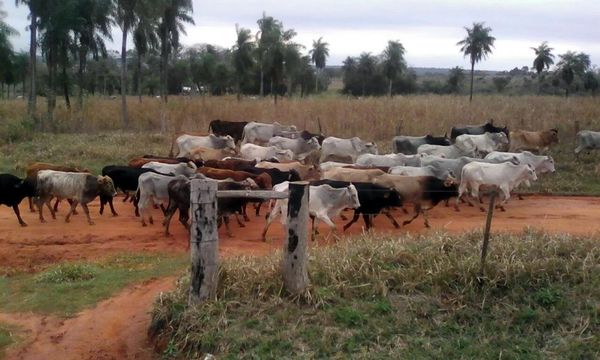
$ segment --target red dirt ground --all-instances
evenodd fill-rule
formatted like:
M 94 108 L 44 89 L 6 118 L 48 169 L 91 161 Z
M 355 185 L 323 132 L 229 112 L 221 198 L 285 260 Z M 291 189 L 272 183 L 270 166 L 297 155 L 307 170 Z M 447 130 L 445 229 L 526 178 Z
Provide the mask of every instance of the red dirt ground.
M 10 208 L 0 207 L 0 267 L 5 274 L 17 271 L 35 271 L 63 260 L 95 259 L 124 252 L 138 252 L 142 251 L 181 254 L 186 252 L 187 233 L 175 219 L 171 226 L 173 236 L 165 237 L 159 224 L 143 228 L 135 216 L 130 205 L 115 201 L 120 216 L 114 218 L 106 213 L 102 216 L 98 216 L 98 202 L 89 206 L 96 225 L 88 226 L 83 215 L 76 215 L 69 224 L 64 224 L 65 203 L 56 220 L 51 220 L 46 224 L 40 224 L 36 214 L 29 213 L 23 203 L 23 216 L 29 227 L 20 228 Z M 28 314 L 0 314 L 0 320 L 20 325 L 26 330 L 25 341 L 9 351 L 7 359 L 145 359 L 154 357 L 146 339 L 146 331 L 149 319 L 148 311 L 155 296 L 173 286 L 173 278 L 154 280 L 128 288 L 118 295 L 82 312 L 73 318 L 65 320 Z M 521 201 L 514 199 L 508 204 L 506 212 L 495 212 L 492 231 L 519 231 L 528 226 L 550 232 L 562 232 L 581 235 L 597 233 L 600 229 L 600 198 L 533 196 Z M 380 216 L 375 220 L 376 232 L 385 234 L 422 233 L 442 230 L 455 233 L 482 228 L 486 215 L 477 209 L 463 205 L 459 213 L 440 205 L 430 212 L 431 230 L 425 230 L 421 218 L 397 231 L 384 216 Z M 233 238 L 227 238 L 224 229 L 220 229 L 220 248 L 223 256 L 262 255 L 282 246 L 283 227 L 277 222 L 272 225 L 266 243 L 260 240 L 264 219 L 252 217 L 252 221 L 242 230 L 232 221 Z M 349 229 L 348 234 L 359 234 L 362 230 L 362 220 Z M 399 220 L 404 220 L 407 216 L 398 211 L 393 214 Z M 325 234 L 329 231 L 321 224 L 321 233 Z M 341 230 L 342 222 L 339 218 L 336 222 Z M 317 243 L 324 243 L 323 239 L 318 239 Z

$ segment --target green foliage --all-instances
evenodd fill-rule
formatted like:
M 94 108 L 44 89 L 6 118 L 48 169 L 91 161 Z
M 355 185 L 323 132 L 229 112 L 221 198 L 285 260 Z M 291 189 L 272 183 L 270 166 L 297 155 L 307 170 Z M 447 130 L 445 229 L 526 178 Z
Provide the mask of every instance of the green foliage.
M 499 93 L 503 92 L 503 91 L 508 85 L 511 82 L 512 78 L 510 77 L 494 77 L 493 79 L 493 83 L 495 87 L 498 92 Z
M 98 270 L 88 264 L 68 264 L 61 264 L 51 269 L 49 269 L 36 276 L 36 281 L 42 283 L 52 283 L 56 284 L 82 281 L 95 279 Z
M 600 267 L 592 265 L 600 262 L 600 254 L 594 237 L 574 237 L 525 231 L 519 234 L 494 234 L 484 277 L 479 277 L 479 247 L 482 234 L 478 232 L 457 236 L 440 233 L 418 236 L 385 237 L 361 236 L 313 251 L 308 266 L 312 285 L 303 296 L 291 298 L 281 290 L 280 253 L 262 258 L 239 258 L 221 263 L 218 298 L 193 308 L 186 306 L 190 279 L 184 274 L 176 290 L 155 302 L 151 334 L 161 339 L 172 356 L 196 358 L 207 352 L 225 358 L 275 358 L 288 357 L 331 358 L 353 357 L 364 358 L 499 358 L 594 358 L 598 357 L 600 325 L 598 314 Z

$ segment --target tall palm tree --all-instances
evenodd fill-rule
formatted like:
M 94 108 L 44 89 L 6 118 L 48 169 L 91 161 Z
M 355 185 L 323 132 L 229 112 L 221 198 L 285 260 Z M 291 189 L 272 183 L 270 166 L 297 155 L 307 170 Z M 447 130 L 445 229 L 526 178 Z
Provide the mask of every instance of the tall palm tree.
M 13 80 L 14 71 L 13 66 L 13 48 L 9 38 L 12 36 L 17 34 L 17 31 L 4 22 L 4 18 L 7 16 L 6 12 L 2 10 L 2 3 L 0 0 L 0 83 L 2 83 L 2 89 L 0 92 L 0 97 L 4 98 L 4 82 L 10 84 Z M 8 89 L 8 94 L 10 94 L 10 85 Z
M 141 69 L 143 60 L 150 50 L 158 49 L 159 45 L 159 40 L 157 35 L 158 23 L 158 13 L 155 6 L 147 6 L 152 3 L 149 1 L 143 1 L 143 6 L 138 9 L 138 20 L 133 31 L 133 41 L 137 54 L 137 91 L 140 104 L 142 102 L 141 89 Z
M 357 67 L 357 71 L 360 76 L 362 87 L 362 96 L 366 96 L 366 84 L 368 80 L 372 77 L 375 72 L 376 64 L 376 58 L 368 52 L 364 52 L 359 56 Z
M 167 85 L 168 60 L 173 48 L 179 47 L 179 41 L 180 31 L 185 34 L 184 23 L 194 24 L 194 21 L 190 14 L 193 12 L 192 0 L 164 0 L 158 30 L 161 46 L 161 61 L 160 72 L 161 78 L 160 83 L 160 90 L 163 103 L 163 113 L 161 116 L 161 131 L 166 133 L 166 110 L 164 109 L 168 100 L 167 93 L 168 92 Z
M 405 59 L 404 60 L 405 49 L 402 44 L 398 41 L 389 41 L 388 45 L 384 51 L 383 56 L 383 66 L 385 74 L 388 79 L 388 93 L 389 97 L 392 97 L 392 87 L 393 81 L 400 75 L 402 71 L 406 66 Z
M 270 69 L 274 53 L 274 49 L 281 36 L 283 27 L 280 21 L 277 20 L 270 16 L 268 16 L 263 12 L 262 17 L 257 22 L 259 29 L 256 35 L 257 51 L 257 56 L 260 72 L 260 91 L 259 89 L 260 96 L 264 96 L 264 81 L 265 69 Z
M 29 17 L 30 22 L 29 29 L 30 33 L 29 66 L 28 72 L 30 84 L 28 98 L 28 116 L 34 116 L 37 103 L 36 89 L 37 81 L 36 71 L 37 53 L 37 33 L 39 18 L 39 10 L 44 0 L 16 0 L 16 5 L 23 4 L 29 7 L 30 12 Z
M 237 80 L 237 96 L 238 102 L 241 98 L 241 93 L 242 85 L 254 63 L 252 55 L 255 45 L 252 41 L 251 33 L 249 29 L 241 28 L 240 29 L 236 23 L 236 32 L 237 36 L 235 45 L 233 47 L 233 56 L 232 58 Z
M 536 70 L 538 77 L 538 95 L 541 91 L 542 77 L 542 73 L 544 69 L 549 69 L 552 64 L 554 64 L 554 60 L 553 60 L 555 56 L 551 53 L 553 49 L 549 47 L 547 41 L 543 41 L 537 48 L 533 47 L 530 49 L 534 50 L 536 56 L 533 62 L 533 66 Z
M 495 38 L 490 35 L 492 29 L 489 27 L 485 27 L 483 22 L 478 23 L 474 23 L 472 28 L 464 27 L 467 32 L 467 37 L 457 43 L 458 46 L 461 46 L 461 51 L 465 56 L 470 56 L 471 70 L 470 97 L 469 96 L 470 103 L 472 100 L 473 92 L 474 70 L 475 64 L 483 59 L 487 58 L 488 55 L 492 53 L 492 48 L 494 45 Z
M 322 72 L 326 65 L 326 60 L 329 55 L 329 44 L 322 41 L 322 36 L 316 41 L 313 40 L 313 48 L 310 50 L 311 60 L 315 65 L 316 70 L 315 83 L 315 93 L 319 92 L 318 91 L 318 84 L 319 72 Z
M 565 96 L 569 97 L 569 89 L 576 76 L 577 77 L 583 77 L 586 71 L 590 68 L 591 64 L 589 55 L 581 52 L 579 54 L 568 50 L 568 52 L 559 56 L 560 60 L 557 64 L 558 71 L 562 80 L 565 82 Z
M 114 16 L 116 21 L 122 32 L 121 55 L 121 77 L 120 81 L 121 93 L 121 115 L 124 128 L 129 128 L 129 123 L 127 109 L 126 95 L 127 89 L 127 38 L 130 31 L 135 25 L 137 21 L 137 17 L 136 10 L 137 4 L 141 0 L 115 0 L 115 11 Z

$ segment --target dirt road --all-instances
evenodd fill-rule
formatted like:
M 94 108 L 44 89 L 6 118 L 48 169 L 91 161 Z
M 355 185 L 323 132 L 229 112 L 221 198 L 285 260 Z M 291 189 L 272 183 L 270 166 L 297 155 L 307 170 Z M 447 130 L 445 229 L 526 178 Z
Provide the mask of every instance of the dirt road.
M 130 205 L 116 201 L 117 211 L 122 215 L 114 218 L 109 215 L 99 216 L 96 202 L 90 208 L 97 225 L 89 226 L 82 215 L 75 216 L 70 224 L 63 223 L 65 205 L 57 220 L 49 220 L 49 224 L 40 224 L 35 214 L 23 211 L 28 227 L 20 228 L 10 208 L 0 207 L 0 267 L 6 273 L 17 271 L 36 271 L 62 260 L 94 259 L 127 251 L 182 253 L 186 251 L 187 232 L 177 223 L 172 224 L 173 237 L 164 237 L 160 224 L 143 228 L 134 216 Z M 158 293 L 173 287 L 173 278 L 154 280 L 128 288 L 115 297 L 102 302 L 92 309 L 85 310 L 73 318 L 65 320 L 28 314 L 0 314 L 0 321 L 15 323 L 26 329 L 26 340 L 7 354 L 10 359 L 146 359 L 154 356 L 145 337 L 151 303 Z M 575 234 L 592 234 L 600 231 L 600 198 L 582 197 L 557 197 L 533 196 L 521 201 L 514 199 L 507 207 L 507 212 L 495 212 L 493 231 L 519 231 L 528 226 L 550 232 L 563 232 Z M 459 213 L 440 205 L 430 212 L 431 230 L 424 229 L 422 218 L 397 231 L 384 216 L 375 219 L 377 232 L 386 234 L 419 233 L 442 230 L 458 233 L 482 227 L 486 216 L 478 210 L 463 205 Z M 277 222 L 270 229 L 267 243 L 260 240 L 264 219 L 252 217 L 252 221 L 242 230 L 233 222 L 232 228 L 235 238 L 228 238 L 222 228 L 220 232 L 220 248 L 223 256 L 260 255 L 281 247 L 283 234 L 282 226 Z M 348 234 L 359 234 L 363 229 L 360 221 L 349 230 Z M 393 214 L 400 221 L 408 216 L 397 211 Z M 342 222 L 339 218 L 336 222 L 341 230 Z M 328 233 L 321 225 L 321 233 Z M 323 238 L 316 241 L 323 244 Z

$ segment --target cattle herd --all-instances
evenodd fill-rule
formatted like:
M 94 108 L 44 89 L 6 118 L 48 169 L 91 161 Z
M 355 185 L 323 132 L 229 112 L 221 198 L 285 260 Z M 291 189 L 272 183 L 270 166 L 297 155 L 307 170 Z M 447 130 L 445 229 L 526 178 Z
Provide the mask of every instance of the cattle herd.
M 103 167 L 101 176 L 92 175 L 88 169 L 44 163 L 29 163 L 24 180 L 9 174 L 0 174 L 1 203 L 12 207 L 20 224 L 25 227 L 17 205 L 28 196 L 30 211 L 38 211 L 40 221 L 44 223 L 43 209 L 45 204 L 54 219 L 59 200 L 67 200 L 70 207 L 65 219 L 67 223 L 79 204 L 84 211 L 88 222 L 93 224 L 86 204 L 99 196 L 101 215 L 108 204 L 114 217 L 113 199 L 118 190 L 125 194 L 123 201 L 130 201 L 143 226 L 153 222 L 152 214 L 159 206 L 164 215 L 163 226 L 168 235 L 171 217 L 179 210 L 179 221 L 188 229 L 190 201 L 190 179 L 209 178 L 218 181 L 218 190 L 244 190 L 263 189 L 286 192 L 290 181 L 310 181 L 309 213 L 312 219 L 322 221 L 335 230 L 332 217 L 341 216 L 344 209 L 354 209 L 354 215 L 345 226 L 344 231 L 362 216 L 366 229 L 373 227 L 373 217 L 383 213 L 397 229 L 401 227 L 389 210 L 400 207 L 407 214 L 405 206 L 412 205 L 414 212 L 404 225 L 421 215 L 428 227 L 427 210 L 441 202 L 455 198 L 454 207 L 457 212 L 462 201 L 472 205 L 475 199 L 482 211 L 480 195 L 484 190 L 497 189 L 501 200 L 498 206 L 504 211 L 504 206 L 517 186 L 537 180 L 539 176 L 556 171 L 552 157 L 541 154 L 558 141 L 558 129 L 537 131 L 510 130 L 487 123 L 483 125 L 452 127 L 450 137 L 420 136 L 397 136 L 392 139 L 393 153 L 380 155 L 376 144 L 356 137 L 346 139 L 301 131 L 291 125 L 213 120 L 209 125 L 209 134 L 178 134 L 173 140 L 169 157 L 150 155 L 131 159 L 127 165 L 110 165 Z M 253 204 L 256 215 L 260 214 L 261 200 L 249 198 L 218 198 L 219 224 L 224 223 L 230 236 L 229 217 L 233 216 L 241 228 L 249 219 L 245 209 Z M 577 134 L 576 154 L 600 147 L 600 133 L 584 130 Z M 264 239 L 270 224 L 279 216 L 285 222 L 287 199 L 269 202 L 266 225 L 263 232 Z

